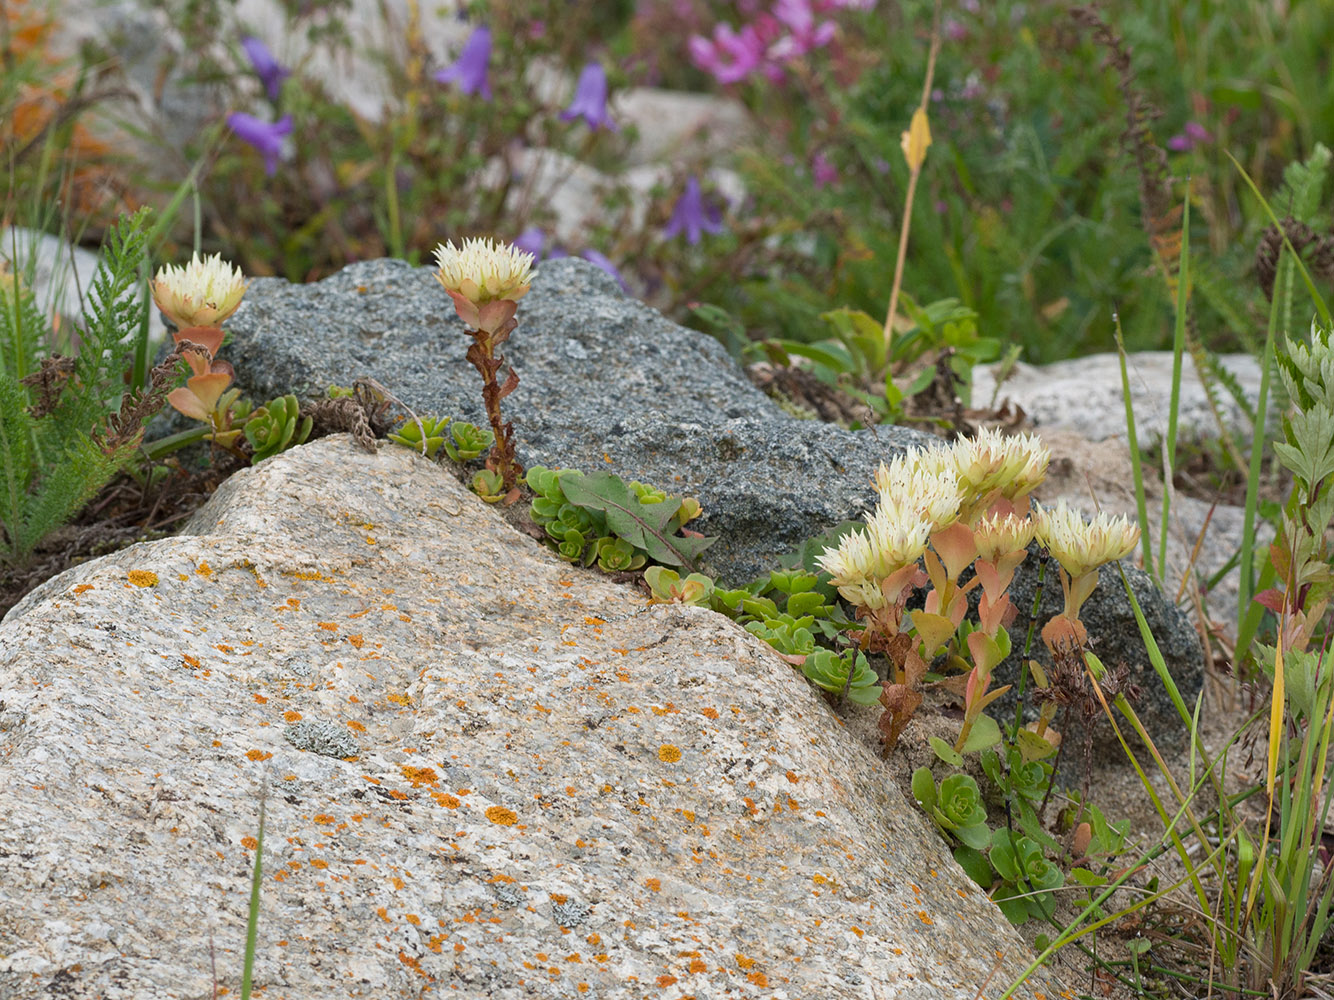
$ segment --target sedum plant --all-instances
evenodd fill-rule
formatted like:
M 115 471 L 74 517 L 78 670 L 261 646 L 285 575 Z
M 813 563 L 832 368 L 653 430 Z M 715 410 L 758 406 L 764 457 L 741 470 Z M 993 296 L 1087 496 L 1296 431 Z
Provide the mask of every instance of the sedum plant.
M 473 341 L 465 357 L 483 376 L 482 396 L 495 441 L 487 461 L 488 470 L 499 478 L 484 477 L 477 492 L 485 497 L 499 499 L 502 494 L 517 499 L 516 483 L 524 471 L 515 457 L 513 425 L 502 420 L 500 402 L 518 386 L 519 378 L 511 366 L 503 385 L 496 377 L 506 363 L 499 350 L 516 327 L 517 302 L 528 292 L 537 273 L 532 270 L 534 256 L 505 243 L 470 238 L 457 248 L 452 241 L 438 245 L 435 251 L 438 267 L 436 276 L 452 300 Z

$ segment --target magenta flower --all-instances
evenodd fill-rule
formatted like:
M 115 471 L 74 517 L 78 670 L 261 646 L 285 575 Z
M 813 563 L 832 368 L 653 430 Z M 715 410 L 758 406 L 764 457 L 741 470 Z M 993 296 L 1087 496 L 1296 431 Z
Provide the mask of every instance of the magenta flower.
M 688 42 L 688 50 L 696 66 L 712 75 L 720 83 L 725 85 L 740 82 L 760 67 L 764 57 L 765 45 L 754 25 L 746 25 L 738 34 L 729 24 L 719 23 L 714 28 L 712 41 L 697 35 L 692 35 Z
M 699 242 L 703 231 L 718 235 L 723 229 L 720 216 L 716 209 L 711 210 L 705 204 L 699 182 L 695 175 L 687 179 L 684 191 L 675 206 L 672 214 L 662 234 L 669 239 L 684 233 L 688 243 L 693 245 Z
M 602 127 L 615 131 L 618 127 L 609 119 L 606 106 L 608 89 L 605 73 L 600 64 L 595 62 L 589 62 L 583 69 L 578 80 L 574 97 L 570 105 L 559 117 L 564 121 L 569 121 L 582 116 L 590 128 L 595 130 Z
M 484 100 L 491 100 L 492 94 L 487 77 L 492 42 L 490 30 L 487 26 L 479 26 L 472 33 L 455 63 L 444 69 L 437 71 L 432 77 L 441 84 L 456 83 L 465 95 L 480 94 Z
M 826 45 L 835 36 L 836 26 L 832 21 L 815 22 L 815 13 L 808 0 L 776 0 L 773 9 L 773 16 L 789 29 L 790 34 L 774 43 L 768 50 L 769 57 L 776 60 L 785 61 L 801 57 L 811 50 Z
M 1166 141 L 1169 149 L 1179 152 L 1184 152 L 1192 150 L 1200 145 L 1209 143 L 1213 141 L 1213 136 L 1205 127 L 1194 121 L 1188 121 L 1184 127 L 1183 133 L 1173 136 Z
M 227 124 L 241 140 L 255 148 L 263 156 L 266 174 L 271 177 L 276 171 L 282 150 L 284 138 L 291 133 L 293 126 L 292 117 L 289 113 L 276 122 L 271 123 L 242 112 L 233 112 L 227 116 Z
M 291 71 L 278 62 L 263 41 L 255 37 L 245 37 L 241 44 L 255 71 L 264 85 L 271 101 L 276 103 L 279 97 L 282 83 L 285 78 L 291 75 Z
M 628 286 L 613 263 L 604 255 L 592 248 L 587 248 L 579 255 L 615 279 L 624 292 L 628 292 Z
M 811 163 L 812 176 L 817 190 L 834 183 L 838 180 L 838 170 L 822 151 L 816 154 Z

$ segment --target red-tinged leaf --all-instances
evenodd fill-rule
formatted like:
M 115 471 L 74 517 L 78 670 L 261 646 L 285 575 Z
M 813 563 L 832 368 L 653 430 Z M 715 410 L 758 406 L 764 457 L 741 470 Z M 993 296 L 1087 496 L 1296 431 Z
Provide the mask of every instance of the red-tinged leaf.
M 1275 588 L 1271 588 L 1255 595 L 1254 600 L 1278 616 L 1283 612 L 1285 601 L 1285 596 L 1283 592 Z

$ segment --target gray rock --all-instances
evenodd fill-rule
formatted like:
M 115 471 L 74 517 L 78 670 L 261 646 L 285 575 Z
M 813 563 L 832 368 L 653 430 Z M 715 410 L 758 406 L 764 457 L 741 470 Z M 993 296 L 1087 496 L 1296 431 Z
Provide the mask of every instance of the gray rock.
M 870 478 L 879 462 L 906 448 L 933 440 L 907 428 L 887 427 L 853 432 L 826 423 L 794 419 L 752 386 L 715 340 L 670 322 L 655 311 L 622 295 L 612 279 L 585 261 L 559 260 L 542 264 L 532 290 L 520 303 L 519 324 L 505 351 L 521 377 L 518 389 L 504 401 L 504 413 L 515 425 L 519 456 L 524 465 L 604 470 L 700 499 L 706 515 L 691 526 L 720 538 L 704 555 L 721 580 L 740 585 L 775 567 L 780 557 L 844 519 L 857 518 L 876 501 Z M 327 384 L 370 374 L 420 412 L 457 415 L 484 425 L 478 374 L 462 358 L 469 341 L 431 270 L 387 259 L 354 265 L 320 283 L 295 287 L 279 279 L 255 279 L 241 308 L 229 323 L 233 338 L 223 355 L 236 367 L 238 384 L 264 400 L 286 391 L 321 392 Z M 1203 659 L 1194 632 L 1147 580 L 1136 576 L 1136 597 L 1155 622 L 1172 631 L 1159 640 L 1171 652 L 1170 669 L 1190 698 L 1202 682 Z M 1096 632 L 1099 652 L 1109 663 L 1125 661 L 1140 675 L 1150 668 L 1122 595 L 1109 579 L 1092 598 L 1087 612 L 1107 624 Z M 1173 716 L 1161 718 L 1165 740 L 1180 731 Z
M 705 556 L 723 579 L 742 584 L 774 566 L 776 558 L 843 519 L 859 516 L 875 498 L 870 479 L 878 462 L 927 439 L 915 431 L 892 427 L 856 432 L 788 416 L 752 385 L 714 339 L 676 325 L 642 304 L 623 296 L 612 279 L 587 262 L 565 259 L 543 263 L 533 289 L 520 304 L 519 325 L 504 352 L 521 377 L 517 390 L 504 400 L 504 415 L 513 420 L 522 464 L 604 470 L 701 499 L 705 512 L 697 530 L 721 537 Z M 229 326 L 233 338 L 222 353 L 236 368 L 238 384 L 258 399 L 286 392 L 322 393 L 326 385 L 371 375 L 420 412 L 463 417 L 485 427 L 479 375 L 463 358 L 469 340 L 431 269 L 379 259 L 351 266 L 321 282 L 297 287 L 279 279 L 255 279 Z
M 967 1000 L 1015 979 L 1031 953 L 862 745 L 793 669 L 733 622 L 704 609 L 647 604 L 634 590 L 562 563 L 514 531 L 444 470 L 403 448 L 364 454 L 341 435 L 290 451 L 230 478 L 178 537 L 142 544 L 73 568 L 27 597 L 0 625 L 0 993 L 8 999 L 211 996 L 210 944 L 223 987 L 238 989 L 261 787 L 268 784 L 255 985 L 290 1000 L 339 996 L 408 997 L 436 991 L 465 998 L 705 996 Z M 301 750 L 284 738 L 284 725 L 306 718 L 358 732 L 359 756 L 351 761 Z M 1054 997 L 1061 989 L 1044 970 L 1016 995 Z
M 1152 665 L 1116 564 L 1101 569 L 1098 589 L 1080 611 L 1094 652 L 1109 669 L 1128 668 L 1127 682 L 1135 687 L 1134 709 L 1160 749 L 1178 748 L 1186 743 L 1187 730 Z M 1166 600 L 1145 572 L 1123 562 L 1126 576 L 1178 689 L 1188 705 L 1192 705 L 1203 683 L 1203 655 L 1197 634 L 1185 613 Z M 1014 683 L 1019 674 L 1028 619 L 1037 592 L 1041 562 L 1036 545 L 1030 548 L 1030 556 L 1017 571 L 1009 594 L 1021 613 L 1010 630 L 1015 652 L 998 669 L 999 683 Z M 1041 626 L 1063 610 L 1063 599 L 1055 560 L 1050 560 L 1042 574 L 1042 591 L 1030 655 L 1050 671 L 1053 660 L 1039 636 Z M 1062 780 L 1076 783 L 1083 763 L 1079 758 L 1087 728 L 1073 711 L 1067 718 L 1058 717 L 1056 725 L 1071 742 L 1062 758 Z M 1122 757 L 1122 751 L 1101 711 L 1095 716 L 1092 746 L 1101 763 Z M 1012 720 L 1017 690 L 998 699 L 993 717 Z M 1036 718 L 1037 706 L 1031 681 L 1027 693 L 1028 718 Z

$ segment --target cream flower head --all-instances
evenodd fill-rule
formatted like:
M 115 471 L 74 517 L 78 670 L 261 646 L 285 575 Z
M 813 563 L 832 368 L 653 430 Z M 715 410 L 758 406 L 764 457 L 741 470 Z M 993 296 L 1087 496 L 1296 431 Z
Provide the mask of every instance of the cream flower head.
M 1071 508 L 1062 499 L 1054 509 L 1040 507 L 1036 517 L 1035 537 L 1057 560 L 1073 581 L 1097 570 L 1099 566 L 1125 557 L 1133 551 L 1140 538 L 1140 528 L 1125 517 L 1100 513 L 1087 523 L 1080 512 Z
M 997 514 L 983 517 L 973 529 L 973 535 L 979 558 L 988 563 L 997 564 L 1006 555 L 1026 549 L 1035 534 L 1036 526 L 1030 518 L 1011 513 Z
M 995 429 L 983 428 L 974 438 L 957 440 L 950 450 L 957 472 L 960 488 L 969 504 L 983 502 L 995 491 L 1012 500 L 1027 494 L 1043 480 L 1050 457 L 1049 449 L 1034 435 L 1005 436 Z
M 934 447 L 926 450 L 910 450 L 896 457 L 887 465 L 882 462 L 875 476 L 875 487 L 881 498 L 880 507 L 890 512 L 893 519 L 910 525 L 919 521 L 926 521 L 931 532 L 947 527 L 958 519 L 962 497 L 948 450 Z
M 478 307 L 499 300 L 517 301 L 527 293 L 536 274 L 532 269 L 535 256 L 503 242 L 477 238 L 462 240 L 462 247 L 455 247 L 452 241 L 438 245 L 434 252 L 438 266 L 436 277 L 451 295 L 458 294 Z
M 235 312 L 247 287 L 240 269 L 222 260 L 220 253 L 201 259 L 196 251 L 189 264 L 182 267 L 163 265 L 151 283 L 155 304 L 180 329 L 196 326 L 216 326 Z

